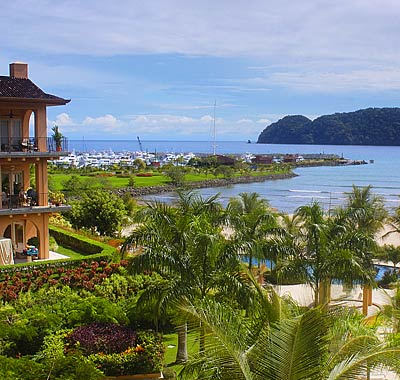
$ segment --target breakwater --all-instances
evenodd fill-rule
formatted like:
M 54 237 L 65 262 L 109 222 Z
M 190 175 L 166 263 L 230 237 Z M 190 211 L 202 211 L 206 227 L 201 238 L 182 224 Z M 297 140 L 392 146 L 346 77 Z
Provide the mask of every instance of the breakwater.
M 283 174 L 274 174 L 259 176 L 244 176 L 228 178 L 219 178 L 207 180 L 185 183 L 184 186 L 178 186 L 171 184 L 158 186 L 138 187 L 131 187 L 121 188 L 117 190 L 117 195 L 121 195 L 128 193 L 135 197 L 140 197 L 140 196 L 156 194 L 172 192 L 181 189 L 198 189 L 216 187 L 220 187 L 257 182 L 262 182 L 268 180 L 274 180 L 291 178 L 297 176 L 295 173 L 285 173 Z

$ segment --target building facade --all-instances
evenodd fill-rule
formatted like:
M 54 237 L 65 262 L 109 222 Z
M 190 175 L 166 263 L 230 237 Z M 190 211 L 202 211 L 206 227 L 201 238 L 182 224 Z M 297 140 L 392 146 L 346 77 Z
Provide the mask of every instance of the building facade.
M 55 206 L 49 203 L 47 162 L 68 154 L 67 140 L 63 138 L 58 142 L 52 137 L 47 137 L 47 107 L 64 105 L 71 101 L 44 92 L 28 78 L 28 64 L 17 62 L 10 64 L 9 76 L 0 76 L 0 173 L 1 177 L 0 188 L 1 199 L 0 206 L 0 237 L 8 238 L 12 240 L 14 252 L 22 252 L 30 238 L 37 237 L 39 242 L 39 258 L 49 258 L 49 234 L 48 227 L 50 214 L 69 210 L 70 206 L 62 205 Z

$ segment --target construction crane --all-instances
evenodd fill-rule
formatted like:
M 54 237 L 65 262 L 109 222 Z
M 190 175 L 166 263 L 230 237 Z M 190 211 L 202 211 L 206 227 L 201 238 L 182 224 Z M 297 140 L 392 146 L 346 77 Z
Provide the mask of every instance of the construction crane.
M 140 151 L 144 152 L 143 151 L 143 147 L 140 139 L 138 135 L 137 138 L 139 145 Z

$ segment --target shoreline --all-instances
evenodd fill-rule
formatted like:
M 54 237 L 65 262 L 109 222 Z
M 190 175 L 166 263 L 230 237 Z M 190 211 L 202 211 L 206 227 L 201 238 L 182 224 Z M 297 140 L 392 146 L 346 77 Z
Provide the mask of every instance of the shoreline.
M 219 187 L 224 187 L 238 184 L 242 184 L 258 182 L 263 182 L 269 180 L 275 180 L 292 178 L 298 176 L 298 175 L 292 172 L 291 173 L 279 174 L 274 174 L 259 176 L 245 176 L 229 178 L 218 178 L 194 182 L 188 182 L 182 187 L 170 184 L 168 185 L 154 186 L 138 187 L 140 188 L 132 187 L 122 188 L 117 190 L 117 194 L 121 196 L 122 194 L 130 193 L 132 197 L 139 197 L 145 195 L 152 195 L 173 192 L 180 189 L 186 189 L 190 190 L 195 189 Z
M 189 190 L 196 189 L 220 187 L 225 187 L 237 184 L 242 184 L 258 182 L 262 182 L 270 180 L 289 179 L 299 175 L 291 171 L 290 173 L 278 174 L 273 174 L 258 176 L 244 176 L 228 178 L 216 178 L 208 180 L 189 182 L 184 184 L 184 186 L 178 186 L 171 184 L 156 186 L 132 187 L 121 188 L 115 191 L 120 196 L 129 193 L 133 197 L 138 197 L 146 195 L 153 195 L 173 192 L 180 189 L 185 189 Z M 366 163 L 365 161 L 344 160 L 318 160 L 313 162 L 311 161 L 299 162 L 294 165 L 293 169 L 300 168 L 323 166 L 342 166 Z

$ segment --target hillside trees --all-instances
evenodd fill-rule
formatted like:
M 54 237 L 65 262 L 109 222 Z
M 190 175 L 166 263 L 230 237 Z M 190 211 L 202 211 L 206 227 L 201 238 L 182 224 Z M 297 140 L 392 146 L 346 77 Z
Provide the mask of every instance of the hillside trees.
M 301 115 L 287 116 L 268 126 L 260 133 L 257 143 L 295 144 L 316 144 L 327 145 L 331 144 L 340 145 L 400 145 L 400 108 L 370 108 L 347 113 L 337 113 L 329 115 L 324 115 L 312 121 Z

